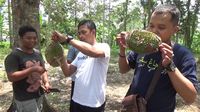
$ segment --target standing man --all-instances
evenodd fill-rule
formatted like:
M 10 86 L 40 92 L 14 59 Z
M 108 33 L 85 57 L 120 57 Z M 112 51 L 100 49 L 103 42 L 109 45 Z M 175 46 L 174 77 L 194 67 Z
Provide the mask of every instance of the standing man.
M 16 49 L 15 49 L 6 57 L 5 62 L 5 67 L 7 74 L 8 79 L 12 82 L 13 90 L 13 98 L 14 98 L 13 102 L 14 108 L 15 108 L 17 112 L 41 112 L 42 110 L 42 106 L 43 102 L 44 92 L 40 84 L 40 87 L 33 91 L 28 89 L 30 85 L 31 85 L 27 79 L 31 75 L 32 78 L 36 78 L 40 77 L 41 83 L 46 91 L 48 92 L 48 90 L 50 87 L 46 70 L 45 71 L 44 61 L 39 51 L 35 49 L 34 48 L 37 43 L 38 39 L 38 35 L 35 29 L 31 26 L 23 26 L 19 28 L 19 32 L 18 33 L 20 37 L 20 47 Z
M 61 65 L 60 65 L 63 72 L 65 76 L 69 76 L 76 72 L 75 76 L 76 76 L 74 88 L 74 92 L 73 94 L 71 104 L 72 102 L 73 111 L 71 112 L 104 112 L 105 104 L 106 81 L 108 66 L 109 66 L 110 52 L 110 48 L 108 44 L 104 43 L 98 43 L 96 40 L 96 26 L 94 22 L 90 20 L 82 20 L 78 25 L 78 34 L 79 40 L 76 40 L 72 38 L 70 38 L 58 32 L 54 32 L 52 36 L 52 40 L 61 42 L 65 42 L 71 45 L 76 48 L 80 51 L 74 61 L 70 64 L 66 62 L 64 56 L 60 61 Z
M 154 53 L 141 55 L 133 51 L 131 51 L 126 57 L 125 48 L 125 38 L 129 33 L 122 33 L 118 35 L 117 40 L 120 46 L 119 57 L 118 64 L 119 62 L 119 68 L 121 73 L 126 73 L 131 69 L 135 69 L 134 76 L 131 86 L 131 90 L 132 94 L 138 94 L 144 97 L 146 94 L 153 76 L 160 62 L 160 60 L 164 69 L 162 69 L 160 78 L 157 84 L 153 93 L 150 97 L 147 103 L 147 112 L 174 112 L 176 104 L 176 92 L 182 97 L 186 104 L 190 104 L 194 102 L 197 95 L 197 91 L 196 90 L 197 86 L 196 67 L 196 63 L 195 59 L 190 51 L 186 48 L 177 43 L 172 42 L 171 38 L 179 29 L 178 25 L 180 12 L 174 5 L 165 5 L 160 5 L 156 7 L 151 16 L 148 28 L 148 30 L 156 34 L 161 38 L 162 42 L 159 47 L 159 51 Z

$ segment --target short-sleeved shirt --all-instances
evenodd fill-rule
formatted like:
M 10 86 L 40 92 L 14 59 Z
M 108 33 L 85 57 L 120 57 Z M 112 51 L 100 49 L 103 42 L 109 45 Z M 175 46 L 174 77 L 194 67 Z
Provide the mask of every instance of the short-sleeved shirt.
M 144 97 L 145 97 L 146 93 L 154 74 L 155 70 L 156 70 L 161 59 L 161 53 L 159 52 L 143 55 L 138 55 L 138 54 L 131 51 L 128 56 L 129 65 L 131 68 L 135 68 L 134 77 L 134 78 L 132 82 L 132 92 L 135 93 L 139 94 Z M 150 112 L 173 112 L 175 108 L 176 98 L 176 92 L 165 69 L 164 68 L 161 72 L 161 76 L 158 82 L 152 95 L 148 101 L 147 106 L 147 111 Z M 173 48 L 174 56 L 173 60 L 175 64 L 181 73 L 195 85 L 198 83 L 196 75 L 196 63 L 194 58 L 192 54 L 189 50 L 182 46 L 178 44 L 175 44 Z
M 74 61 L 71 64 L 77 67 L 77 71 L 75 75 L 76 77 L 75 83 L 73 96 L 72 98 L 75 102 L 85 106 L 92 107 L 99 107 L 105 102 L 106 84 L 107 70 L 108 70 L 110 55 L 110 48 L 108 44 L 104 43 L 98 43 L 95 45 L 94 46 L 100 49 L 105 52 L 105 57 L 102 57 L 96 58 L 88 56 L 80 52 L 78 54 Z
M 40 62 L 41 66 L 44 66 L 44 62 L 42 57 L 38 50 L 33 50 L 35 51 L 31 54 L 28 54 L 22 51 L 22 50 L 18 48 L 14 50 L 6 57 L 5 62 L 5 67 L 6 71 L 8 74 L 13 72 L 20 71 L 27 68 L 26 64 L 30 61 L 33 62 Z M 40 97 L 40 96 L 45 93 L 41 90 L 43 89 L 41 87 L 38 91 L 30 93 L 31 92 L 27 92 L 27 88 L 31 85 L 26 81 L 27 79 L 27 77 L 23 79 L 12 83 L 14 95 L 15 99 L 22 101 L 31 99 Z

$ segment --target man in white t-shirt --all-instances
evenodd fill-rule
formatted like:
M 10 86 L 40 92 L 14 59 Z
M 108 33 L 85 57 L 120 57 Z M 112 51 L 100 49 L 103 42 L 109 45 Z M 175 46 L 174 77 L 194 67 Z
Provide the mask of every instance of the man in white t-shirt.
M 61 68 L 65 76 L 69 76 L 76 72 L 75 76 L 75 80 L 76 82 L 74 86 L 74 91 L 71 102 L 71 105 L 73 109 L 71 112 L 104 112 L 105 105 L 106 79 L 110 56 L 110 48 L 108 44 L 104 43 L 98 43 L 96 40 L 96 26 L 94 22 L 90 20 L 83 20 L 79 23 L 78 28 L 78 34 L 79 40 L 76 40 L 72 38 L 66 36 L 56 31 L 52 33 L 52 40 L 54 41 L 65 42 L 71 45 L 76 48 L 80 51 L 73 62 L 70 64 L 67 63 L 64 57 L 60 60 L 61 64 Z

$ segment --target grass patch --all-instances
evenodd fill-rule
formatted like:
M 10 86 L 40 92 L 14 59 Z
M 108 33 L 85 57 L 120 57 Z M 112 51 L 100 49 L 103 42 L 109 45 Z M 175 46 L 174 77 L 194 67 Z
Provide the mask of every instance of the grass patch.
M 6 71 L 0 70 L 0 80 L 5 81 L 9 80 L 7 78 L 7 76 L 5 72 Z

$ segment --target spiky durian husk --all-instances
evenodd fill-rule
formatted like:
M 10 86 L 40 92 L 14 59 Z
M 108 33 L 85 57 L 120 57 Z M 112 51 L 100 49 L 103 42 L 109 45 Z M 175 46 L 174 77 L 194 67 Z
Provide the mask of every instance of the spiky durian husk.
M 46 60 L 51 66 L 56 67 L 60 65 L 59 62 L 59 61 L 62 57 L 64 53 L 64 51 L 62 45 L 59 44 L 61 43 L 55 42 L 51 42 L 47 47 L 45 51 L 45 56 Z
M 130 34 L 126 39 L 126 43 L 129 49 L 134 51 L 135 52 L 142 54 L 145 53 L 151 53 L 157 51 L 160 43 L 161 43 L 161 39 L 155 34 L 151 32 L 144 30 L 133 30 Z

